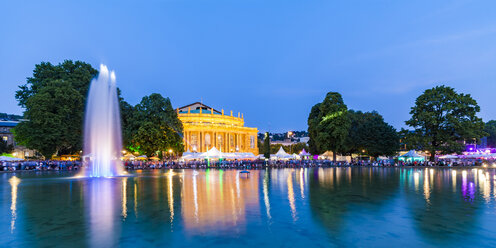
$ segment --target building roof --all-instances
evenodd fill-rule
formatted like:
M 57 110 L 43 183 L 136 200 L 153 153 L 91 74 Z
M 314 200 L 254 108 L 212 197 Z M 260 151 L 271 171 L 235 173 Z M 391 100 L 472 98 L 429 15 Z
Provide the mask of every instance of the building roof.
M 196 114 L 194 113 L 200 113 L 200 110 L 198 109 L 194 109 L 196 110 L 190 110 L 190 113 Z M 202 110 L 202 113 L 205 114 L 209 114 L 212 112 L 209 110 Z M 187 110 L 183 110 L 183 111 L 178 112 L 182 114 L 184 113 L 188 113 L 188 111 Z M 217 112 L 214 109 L 214 114 L 221 115 L 221 113 Z
M 0 127 L 15 127 L 19 122 L 17 121 L 0 121 Z
M 206 110 L 205 112 L 208 111 L 210 111 L 210 109 L 213 109 L 214 113 L 217 114 L 221 114 L 221 112 L 215 109 L 200 102 L 196 102 L 179 108 L 180 113 L 187 113 L 189 107 L 191 109 L 190 113 L 199 113 L 199 108 Z M 198 112 L 192 112 L 196 110 L 198 110 Z

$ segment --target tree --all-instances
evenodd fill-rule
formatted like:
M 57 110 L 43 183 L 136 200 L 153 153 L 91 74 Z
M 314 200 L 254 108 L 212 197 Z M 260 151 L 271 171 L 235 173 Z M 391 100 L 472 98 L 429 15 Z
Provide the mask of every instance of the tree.
M 463 151 L 465 142 L 476 142 L 485 135 L 484 131 L 484 124 L 480 118 L 475 115 L 481 110 L 476 101 L 469 94 L 457 93 L 453 88 L 442 85 L 427 90 L 415 100 L 415 105 L 411 109 L 410 114 L 412 115 L 410 120 L 406 121 L 406 124 L 414 128 L 414 133 L 422 148 L 430 152 L 430 161 L 434 161 L 437 150 L 442 154 L 444 154 Z
M 488 122 L 485 125 L 484 131 L 488 134 L 487 137 L 487 146 L 492 147 L 496 147 L 496 120 L 492 120 Z
M 311 123 L 314 125 L 318 123 L 316 128 L 317 136 L 315 140 L 316 146 L 319 151 L 327 151 L 329 150 L 333 152 L 333 161 L 336 161 L 336 153 L 345 151 L 345 141 L 349 133 L 350 121 L 347 111 L 347 107 L 344 103 L 341 95 L 336 92 L 329 92 L 319 107 L 319 113 L 317 119 L 312 120 L 316 123 Z
M 16 93 L 16 98 L 20 106 L 25 109 L 24 116 L 27 121 L 20 122 L 13 130 L 17 142 L 31 149 L 37 150 L 48 160 L 54 153 L 65 154 L 71 154 L 79 152 L 82 147 L 82 127 L 84 108 L 84 104 L 91 79 L 97 75 L 98 71 L 93 68 L 88 64 L 83 62 L 67 60 L 58 65 L 45 62 L 35 66 L 32 77 L 29 77 L 26 84 L 19 87 L 20 88 Z
M 183 130 L 182 124 L 172 106 L 169 98 L 164 98 L 159 94 L 155 93 L 148 96 L 143 97 L 140 103 L 133 107 L 125 103 L 121 103 L 121 109 L 124 109 L 123 118 L 123 133 L 128 145 L 131 150 L 136 150 L 140 153 L 149 156 L 155 155 L 159 152 L 171 149 L 175 152 L 181 153 L 184 149 L 182 136 Z
M 308 140 L 309 149 L 310 153 L 315 154 L 320 154 L 321 152 L 317 146 L 317 142 L 318 130 L 317 128 L 320 121 L 319 122 L 320 108 L 320 103 L 318 103 L 313 106 L 311 110 L 307 121 L 308 125 L 309 141 Z
M 11 144 L 9 145 L 6 140 L 5 142 L 3 139 L 0 139 L 0 154 L 7 153 L 11 153 L 14 149 L 13 145 Z
M 270 158 L 271 151 L 270 148 L 270 136 L 268 132 L 266 132 L 265 135 L 264 143 L 263 147 L 263 151 L 264 157 L 268 159 L 269 158 Z
M 381 115 L 374 111 L 362 113 L 364 112 L 350 110 L 348 113 L 351 123 L 349 134 L 346 141 L 346 145 L 347 153 L 360 153 L 364 150 L 369 155 L 375 158 L 381 155 L 385 155 L 387 156 L 394 155 L 398 149 L 399 143 L 399 137 L 394 127 L 386 123 Z

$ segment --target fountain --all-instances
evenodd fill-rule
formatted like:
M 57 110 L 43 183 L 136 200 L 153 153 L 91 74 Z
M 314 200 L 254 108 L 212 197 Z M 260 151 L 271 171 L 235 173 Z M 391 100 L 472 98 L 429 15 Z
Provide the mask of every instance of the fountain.
M 102 63 L 98 77 L 92 80 L 89 90 L 85 113 L 84 132 L 84 142 L 83 159 L 85 166 L 82 176 L 93 177 L 109 177 L 121 175 L 123 171 L 120 158 L 121 154 L 122 144 L 120 116 L 119 105 L 116 86 L 116 79 L 114 71 L 109 72 L 108 68 Z

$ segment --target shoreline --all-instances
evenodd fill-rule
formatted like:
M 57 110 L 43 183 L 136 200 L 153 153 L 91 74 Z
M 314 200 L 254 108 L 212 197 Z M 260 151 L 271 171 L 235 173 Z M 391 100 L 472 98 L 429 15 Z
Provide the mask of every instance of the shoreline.
M 395 169 L 455 169 L 455 170 L 462 169 L 496 169 L 496 167 L 488 166 L 489 167 L 479 166 L 375 166 L 369 165 L 359 166 L 348 165 L 344 166 L 313 166 L 277 167 L 269 166 L 249 168 L 243 167 L 228 167 L 224 168 L 218 167 L 196 168 L 189 167 L 181 168 L 160 168 L 150 169 L 148 168 L 144 169 L 124 170 L 129 173 L 139 171 L 143 172 L 148 171 L 153 171 L 162 170 L 166 171 L 171 169 L 174 170 L 205 170 L 209 169 L 218 170 L 253 170 L 276 169 L 283 169 L 322 168 L 372 168 Z M 43 172 L 72 173 L 80 172 L 82 170 L 18 170 L 12 171 L 0 171 L 0 174 L 13 173 L 39 172 Z

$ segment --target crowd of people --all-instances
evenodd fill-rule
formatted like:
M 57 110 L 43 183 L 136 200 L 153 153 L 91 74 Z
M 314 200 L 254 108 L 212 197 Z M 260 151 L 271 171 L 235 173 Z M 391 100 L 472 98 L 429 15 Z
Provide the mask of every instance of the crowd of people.
M 33 160 L 31 161 L 0 161 L 0 166 L 1 171 L 12 171 L 25 170 L 48 171 L 57 171 L 59 170 L 64 171 L 68 171 L 79 170 L 81 167 L 81 161 L 68 161 L 50 160 L 44 161 L 46 160 Z
M 455 161 L 443 160 L 435 162 L 423 161 L 417 161 L 411 162 L 388 160 L 377 161 L 359 160 L 354 160 L 350 162 L 334 162 L 330 160 L 266 160 L 256 159 L 258 160 L 214 160 L 178 161 L 174 160 L 164 161 L 123 161 L 124 168 L 129 171 L 138 170 L 165 169 L 177 169 L 190 168 L 197 169 L 212 168 L 235 169 L 258 169 L 267 167 L 278 168 L 320 167 L 347 167 L 374 166 L 379 167 L 422 166 L 428 167 L 439 166 L 479 166 L 483 164 L 483 161 L 472 160 L 460 161 Z M 36 160 L 38 161 L 0 161 L 0 171 L 7 171 L 32 170 L 39 171 L 75 171 L 80 170 L 84 165 L 79 161 Z

